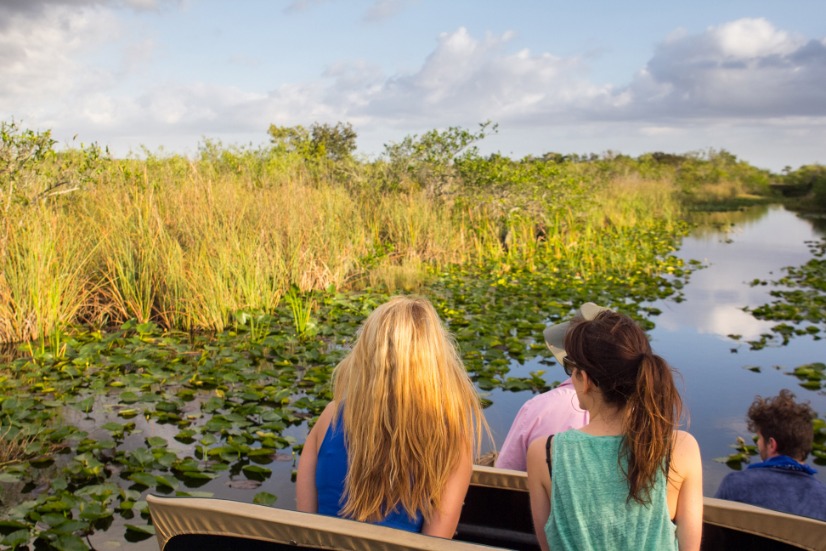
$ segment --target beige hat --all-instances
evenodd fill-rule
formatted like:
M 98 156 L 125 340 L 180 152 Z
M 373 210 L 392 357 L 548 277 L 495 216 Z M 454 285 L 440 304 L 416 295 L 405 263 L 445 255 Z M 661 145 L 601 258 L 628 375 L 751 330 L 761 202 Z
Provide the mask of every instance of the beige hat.
M 572 321 L 593 320 L 601 311 L 610 311 L 609 308 L 603 307 L 591 302 L 588 302 L 581 305 L 579 309 L 572 319 L 558 324 L 547 327 L 544 331 L 545 342 L 559 364 L 562 365 L 563 359 L 566 355 L 564 347 L 565 336 Z

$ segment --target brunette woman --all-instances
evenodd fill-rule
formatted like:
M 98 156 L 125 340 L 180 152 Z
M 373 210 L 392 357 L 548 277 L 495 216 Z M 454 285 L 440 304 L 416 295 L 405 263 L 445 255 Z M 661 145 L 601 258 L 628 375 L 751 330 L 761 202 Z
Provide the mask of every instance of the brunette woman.
M 602 311 L 592 319 L 573 322 L 565 333 L 563 366 L 572 379 L 581 407 L 589 412 L 590 420 L 586 426 L 535 440 L 529 446 L 527 463 L 533 522 L 542 548 L 556 551 L 574 549 L 606 549 L 699 550 L 702 529 L 702 470 L 698 444 L 690 434 L 677 430 L 682 404 L 669 364 L 653 352 L 644 331 L 630 317 L 610 311 Z

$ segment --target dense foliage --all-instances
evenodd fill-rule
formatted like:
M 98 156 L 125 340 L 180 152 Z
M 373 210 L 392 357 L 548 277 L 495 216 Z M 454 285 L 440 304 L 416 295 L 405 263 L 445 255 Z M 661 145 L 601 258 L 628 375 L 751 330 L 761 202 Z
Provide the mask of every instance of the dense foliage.
M 468 369 L 480 390 L 545 390 L 554 384 L 542 370 L 515 374 L 511 369 L 537 357 L 541 366 L 553 363 L 540 337 L 543 326 L 567 316 L 575 306 L 588 299 L 617 308 L 647 324 L 658 313 L 645 304 L 665 296 L 676 300 L 692 268 L 673 255 L 688 227 L 684 219 L 687 207 L 767 200 L 772 176 L 720 150 L 682 155 L 655 153 L 634 158 L 615 154 L 514 159 L 480 154 L 475 145 L 496 129 L 495 125 L 430 131 L 389 145 L 378 160 L 359 160 L 356 155 L 356 135 L 350 124 L 269 127 L 270 145 L 261 148 L 225 146 L 207 139 L 194 159 L 145 153 L 145 158 L 113 159 L 96 145 L 57 152 L 50 133 L 25 130 L 13 123 L 3 123 L 0 156 L 0 341 L 10 342 L 0 375 L 0 546 L 16 548 L 84 549 L 87 535 L 121 521 L 129 541 L 152 536 L 144 498 L 147 492 L 206 495 L 200 488 L 216 479 L 250 491 L 249 500 L 270 505 L 278 497 L 258 488 L 272 475 L 272 463 L 300 447 L 285 433 L 315 417 L 329 398 L 329 377 L 367 313 L 395 292 L 427 294 L 455 335 Z

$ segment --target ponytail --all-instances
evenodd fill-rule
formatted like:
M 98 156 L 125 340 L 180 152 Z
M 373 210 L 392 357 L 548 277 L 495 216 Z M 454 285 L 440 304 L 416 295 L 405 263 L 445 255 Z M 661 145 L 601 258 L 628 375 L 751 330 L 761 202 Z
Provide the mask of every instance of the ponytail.
M 627 459 L 627 470 L 626 475 L 629 485 L 629 498 L 643 504 L 650 503 L 650 495 L 658 470 L 662 471 L 667 478 L 668 465 L 673 444 L 673 434 L 682 411 L 682 402 L 673 380 L 672 370 L 662 357 L 648 352 L 641 355 L 635 390 L 628 398 L 625 417 L 624 436 L 620 454 Z
M 565 336 L 565 350 L 569 357 L 595 381 L 606 403 L 624 409 L 623 434 L 619 460 L 629 486 L 629 499 L 644 504 L 650 503 L 650 494 L 655 482 L 658 470 L 666 475 L 674 438 L 673 434 L 681 417 L 683 404 L 675 385 L 671 367 L 663 358 L 653 353 L 644 331 L 630 317 L 611 311 L 602 311 L 594 319 L 579 322 L 571 326 Z

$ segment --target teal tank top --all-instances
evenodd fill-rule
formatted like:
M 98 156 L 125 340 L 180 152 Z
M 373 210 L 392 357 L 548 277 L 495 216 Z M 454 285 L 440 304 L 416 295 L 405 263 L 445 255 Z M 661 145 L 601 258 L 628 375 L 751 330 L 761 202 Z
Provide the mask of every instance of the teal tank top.
M 592 436 L 577 430 L 568 430 L 554 436 L 552 443 L 552 471 L 551 514 L 545 527 L 546 536 L 551 550 L 601 550 L 626 549 L 659 551 L 664 550 L 677 550 L 676 527 L 670 518 L 667 500 L 666 479 L 662 472 L 658 472 L 651 494 L 651 503 L 644 506 L 633 500 L 628 501 L 628 484 L 617 462 L 622 436 Z

